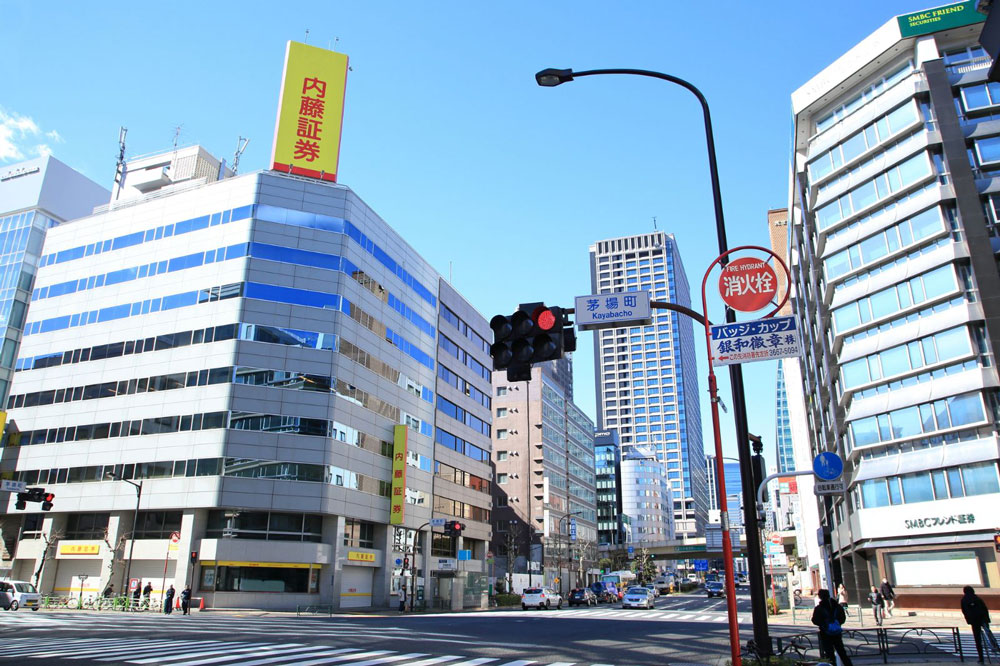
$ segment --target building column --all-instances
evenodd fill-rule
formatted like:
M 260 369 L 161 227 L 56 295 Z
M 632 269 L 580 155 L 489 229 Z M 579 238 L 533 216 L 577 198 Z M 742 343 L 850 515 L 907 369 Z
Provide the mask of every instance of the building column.
M 324 517 L 324 535 L 332 533 L 333 538 L 332 545 L 332 561 L 330 566 L 327 570 L 330 574 L 329 579 L 320 581 L 321 598 L 327 598 L 335 611 L 340 609 L 341 601 L 343 562 L 344 549 L 343 545 L 346 521 L 343 516 L 328 517 Z
M 43 520 L 42 533 L 52 539 L 52 543 L 49 548 L 51 559 L 45 561 L 43 569 L 38 579 L 37 588 L 41 594 L 52 594 L 57 579 L 58 567 L 57 557 L 60 538 L 52 538 L 53 534 L 62 530 L 65 525 L 66 519 L 65 514 L 47 515 Z M 32 577 L 33 582 L 34 573 L 42 563 L 40 559 L 35 561 Z M 43 550 L 41 558 L 46 556 Z
M 376 549 L 382 551 L 382 565 L 380 569 L 376 569 L 373 579 L 372 588 L 372 607 L 392 607 L 390 596 L 392 592 L 391 586 L 393 569 L 395 566 L 392 548 L 393 525 L 376 525 L 374 543 Z

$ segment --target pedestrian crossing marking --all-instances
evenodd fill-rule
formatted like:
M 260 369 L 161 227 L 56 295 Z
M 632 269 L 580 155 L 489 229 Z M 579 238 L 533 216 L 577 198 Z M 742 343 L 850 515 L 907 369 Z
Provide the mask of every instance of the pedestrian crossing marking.
M 280 650 L 282 656 L 278 657 L 272 657 L 276 662 L 286 659 L 286 655 L 299 654 L 295 655 L 300 657 L 302 652 L 316 652 L 316 646 L 303 646 L 293 647 L 291 643 L 289 646 L 275 645 L 269 646 L 261 650 L 261 656 L 266 656 L 274 653 Z M 223 662 L 239 659 L 241 666 L 245 666 L 246 662 L 244 660 L 246 655 L 227 655 L 219 657 L 210 657 L 186 664 L 185 666 L 204 666 L 210 664 L 219 664 Z
M 358 653 L 355 649 L 353 654 L 348 654 L 330 658 L 324 658 L 301 662 L 296 662 L 301 666 L 317 666 L 321 664 L 334 663 L 341 661 L 346 661 L 354 659 L 361 659 L 371 657 L 375 657 L 392 653 L 386 650 L 363 652 Z

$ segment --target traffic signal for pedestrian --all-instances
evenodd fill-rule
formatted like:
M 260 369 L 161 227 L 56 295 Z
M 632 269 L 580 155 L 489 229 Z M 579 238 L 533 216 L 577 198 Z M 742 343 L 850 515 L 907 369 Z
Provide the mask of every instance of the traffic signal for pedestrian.
M 402 568 L 404 571 L 409 569 L 409 560 L 408 556 L 403 558 Z
M 466 525 L 458 521 L 447 521 L 444 526 L 444 532 L 445 536 L 460 537 Z

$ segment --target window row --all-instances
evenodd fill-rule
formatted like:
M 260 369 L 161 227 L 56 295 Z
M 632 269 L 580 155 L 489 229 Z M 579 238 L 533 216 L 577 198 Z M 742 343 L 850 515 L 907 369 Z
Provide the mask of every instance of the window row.
M 459 501 L 436 495 L 434 498 L 434 512 L 466 519 L 474 521 L 488 523 L 490 520 L 490 510 Z
M 918 115 L 915 103 L 910 99 L 903 105 L 880 117 L 843 141 L 810 162 L 807 166 L 810 183 L 815 182 L 852 161 L 867 151 L 888 140 L 917 121 Z
M 833 310 L 833 320 L 836 333 L 840 333 L 863 324 L 889 316 L 910 307 L 953 292 L 960 288 L 954 265 L 948 264 L 885 289 Z
M 27 323 L 24 330 L 24 336 L 82 326 L 175 309 L 240 297 L 244 287 L 243 283 L 233 283 L 224 285 L 174 294 L 136 302 L 117 305 L 70 315 L 65 315 Z
M 891 214 L 899 207 L 922 198 L 927 194 L 938 189 L 938 184 L 935 180 L 897 197 L 887 202 L 870 212 L 855 218 L 849 223 L 839 227 L 827 233 L 826 237 L 829 242 L 843 235 L 858 235 L 858 230 L 870 225 L 879 226 L 879 218 Z
M 891 259 L 873 265 L 866 269 L 851 276 L 834 286 L 834 294 L 838 293 L 843 290 L 866 281 L 877 275 L 887 272 L 896 272 L 915 258 L 932 253 L 943 247 L 951 246 L 954 242 L 950 235 L 941 237 L 929 243 L 916 247 Z
M 233 592 L 299 594 L 317 594 L 319 590 L 320 565 L 293 565 L 260 567 L 256 566 L 241 566 L 223 565 L 215 566 L 213 561 L 212 565 L 202 566 L 198 590 L 205 592 Z
M 936 206 L 886 229 L 825 259 L 823 263 L 827 279 L 832 280 L 852 271 L 877 261 L 893 252 L 911 245 L 915 242 L 941 232 L 947 228 L 941 210 Z
M 213 263 L 240 258 L 247 256 L 247 243 L 241 243 L 151 263 L 117 270 L 87 277 L 36 288 L 32 291 L 31 301 L 42 300 L 146 278 L 170 272 L 174 272 Z
M 886 379 L 931 365 L 970 354 L 974 351 L 967 327 L 962 326 L 944 331 L 846 363 L 841 366 L 844 388 L 849 389 L 871 382 Z
M 435 442 L 448 448 L 478 461 L 488 463 L 490 459 L 490 452 L 468 442 L 459 437 L 440 428 L 435 428 Z
M 869 207 L 899 191 L 932 174 L 933 167 L 926 153 L 919 153 L 872 179 L 851 190 L 832 202 L 816 210 L 817 228 L 821 231 L 828 229 L 848 217 Z
M 437 407 L 441 412 L 455 420 L 488 437 L 491 437 L 491 425 L 487 422 L 477 417 L 461 407 L 439 395 L 437 399 Z
M 868 509 L 886 506 L 996 493 L 1000 493 L 1000 484 L 998 480 L 996 463 L 989 462 L 929 471 L 924 471 L 885 478 L 864 481 L 859 485 L 864 508 Z
M 893 440 L 910 438 L 941 430 L 984 422 L 986 418 L 986 411 L 982 395 L 978 393 L 969 393 L 908 407 L 853 421 L 849 425 L 853 448 L 872 445 Z
M 442 318 L 449 322 L 465 336 L 473 342 L 475 346 L 485 353 L 489 354 L 490 343 L 480 335 L 470 326 L 448 307 L 441 305 L 441 312 Z
M 255 207 L 254 217 L 261 220 L 346 234 L 350 238 L 415 292 L 418 296 L 437 309 L 437 297 L 383 249 L 368 237 L 356 226 L 347 220 L 324 215 L 260 204 Z
M 932 371 L 928 371 L 873 386 L 867 389 L 854 393 L 854 399 L 864 399 L 891 392 L 902 388 L 932 381 L 946 376 L 953 375 L 987 366 L 989 362 L 984 358 L 982 365 L 976 357 L 967 361 L 936 368 Z
M 439 337 L 439 347 L 468 367 L 488 382 L 490 382 L 492 377 L 492 371 L 481 363 L 464 349 L 444 335 L 440 333 Z
M 435 475 L 444 480 L 464 486 L 483 493 L 489 494 L 490 490 L 490 484 L 488 480 L 478 476 L 444 463 L 436 462 L 434 463 Z
M 491 409 L 492 401 L 489 395 L 483 392 L 466 380 L 453 372 L 442 363 L 438 363 L 438 377 L 443 381 L 486 408 Z
M 43 255 L 40 262 L 40 267 L 74 260 L 89 256 L 126 248 L 161 239 L 193 232 L 210 227 L 250 218 L 253 216 L 254 205 L 247 205 L 157 227 L 120 236 L 114 238 Z
M 874 326 L 859 330 L 845 337 L 844 344 L 849 344 L 919 320 L 926 317 L 972 301 L 968 294 L 962 294 L 946 301 L 910 312 L 905 315 L 893 318 Z
M 967 86 L 960 89 L 960 94 L 964 107 L 966 111 L 981 109 L 1000 104 L 1000 83 L 994 83 L 990 82 L 977 85 Z
M 845 103 L 837 107 L 817 120 L 817 133 L 824 131 L 846 116 L 851 114 L 865 104 L 881 94 L 901 80 L 913 70 L 913 64 L 908 61 L 905 65 L 891 73 L 876 80 L 863 91 Z
M 322 541 L 322 530 L 323 516 L 316 514 L 288 513 L 219 509 L 209 511 L 206 527 L 205 538 L 233 538 L 278 541 L 301 541 L 318 543 Z
M 8 446 L 33 445 L 145 435 L 152 435 L 183 431 L 192 431 L 225 428 L 228 414 L 224 411 L 178 416 L 165 416 L 106 423 L 91 424 L 27 431 L 8 435 Z

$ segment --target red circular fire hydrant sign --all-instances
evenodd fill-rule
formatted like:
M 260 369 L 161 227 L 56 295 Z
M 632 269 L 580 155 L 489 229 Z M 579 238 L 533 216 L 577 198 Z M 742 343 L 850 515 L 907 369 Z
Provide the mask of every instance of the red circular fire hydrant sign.
M 740 258 L 734 260 L 722 268 L 719 284 L 720 294 L 725 303 L 736 311 L 753 312 L 766 307 L 775 297 L 778 287 L 777 275 L 771 266 L 762 259 L 750 258 Z

